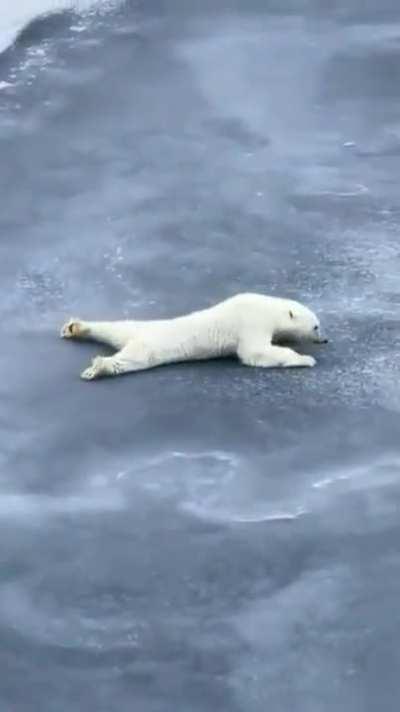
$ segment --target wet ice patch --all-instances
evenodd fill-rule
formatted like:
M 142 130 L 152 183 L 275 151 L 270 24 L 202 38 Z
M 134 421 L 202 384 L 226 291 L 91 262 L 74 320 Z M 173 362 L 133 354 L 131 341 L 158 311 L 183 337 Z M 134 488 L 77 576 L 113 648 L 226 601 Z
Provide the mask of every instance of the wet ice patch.
M 369 631 L 364 621 L 358 622 L 350 613 L 354 606 L 354 576 L 350 568 L 344 564 L 317 571 L 306 572 L 287 586 L 269 595 L 252 598 L 243 606 L 242 610 L 232 616 L 232 623 L 243 645 L 242 652 L 234 664 L 229 677 L 229 684 L 240 708 L 250 712 L 269 709 L 291 709 L 295 699 L 295 710 L 328 709 L 345 709 L 351 694 L 351 676 L 346 673 L 352 669 L 357 658 L 351 646 L 338 646 L 343 641 L 348 642 L 350 630 L 357 645 Z M 341 681 L 334 692 L 339 706 L 331 707 L 332 695 L 332 679 Z M 349 621 L 347 627 L 343 627 L 342 620 L 349 610 Z M 316 698 L 316 689 L 321 691 Z
M 122 613 L 121 608 L 111 597 L 96 596 L 96 606 L 89 599 L 88 606 L 82 600 L 65 608 L 49 593 L 40 592 L 15 583 L 3 586 L 0 595 L 0 619 L 15 631 L 19 631 L 24 638 L 40 642 L 47 645 L 56 645 L 90 651 L 113 650 L 122 647 L 126 650 L 137 648 L 146 625 L 134 617 L 130 606 Z
M 349 467 L 331 473 L 330 476 L 326 476 L 313 482 L 311 487 L 315 490 L 319 490 L 334 489 L 338 492 L 362 490 L 385 487 L 394 484 L 400 483 L 400 459 L 395 455 L 389 455 L 378 459 L 372 463 Z
M 2 494 L 0 504 L 0 520 L 21 518 L 26 521 L 68 514 L 92 513 L 108 511 L 117 511 L 123 508 L 123 500 L 121 495 L 118 491 L 108 492 L 93 494 L 93 493 L 62 496 L 37 495 L 21 493 L 14 493 Z
M 133 501 L 138 489 L 156 499 L 169 502 L 179 510 L 200 519 L 223 523 L 253 523 L 294 520 L 308 513 L 321 512 L 337 505 L 338 498 L 349 493 L 363 493 L 392 486 L 400 481 L 400 464 L 396 458 L 390 456 L 367 465 L 333 467 L 318 477 L 313 471 L 301 472 L 285 460 L 279 467 L 279 457 L 249 458 L 225 451 L 192 452 L 188 451 L 167 451 L 152 458 L 144 459 L 134 467 L 120 470 L 113 478 L 124 490 L 128 500 Z M 134 496 L 128 491 L 133 487 L 137 490 Z
M 0 53 L 4 51 L 34 25 L 44 23 L 51 19 L 53 14 L 60 16 L 63 11 L 73 11 L 75 18 L 74 22 L 65 28 L 66 35 L 64 39 L 73 44 L 80 41 L 79 35 L 89 29 L 93 20 L 98 20 L 114 10 L 121 4 L 121 0 L 21 0 L 11 5 L 0 16 Z M 16 89 L 20 86 L 31 86 L 48 66 L 53 64 L 57 55 L 56 46 L 52 32 L 48 32 L 48 38 L 42 39 L 35 37 L 34 43 L 23 52 L 23 59 L 16 59 L 16 63 L 11 65 L 5 84 Z M 78 14 L 79 20 L 75 21 Z
M 293 499 L 285 499 L 280 488 L 276 489 L 276 483 L 269 481 L 264 471 L 254 468 L 245 460 L 231 452 L 223 451 L 194 452 L 184 451 L 170 451 L 157 456 L 116 474 L 117 480 L 135 485 L 146 492 L 161 499 L 174 501 L 179 509 L 198 518 L 227 523 L 240 523 L 295 519 L 305 512 L 304 506 Z
M 299 186 L 296 192 L 296 196 L 312 198 L 316 199 L 321 198 L 348 198 L 360 196 L 368 194 L 370 190 L 368 186 L 359 181 L 359 175 L 357 171 L 351 167 L 339 167 L 326 165 L 325 162 L 313 162 L 311 165 L 298 167 L 299 181 Z M 350 142 L 345 144 L 347 146 L 354 145 Z
M 116 8 L 120 4 L 119 0 L 18 0 L 18 2 L 10 3 L 3 2 L 0 20 L 0 52 L 7 48 L 14 41 L 18 34 L 24 27 L 35 19 L 57 12 L 65 10 L 73 10 L 76 12 L 85 14 L 92 12 L 106 13 Z
M 287 521 L 294 520 L 308 512 L 304 507 L 300 506 L 291 510 L 289 507 L 281 510 L 269 507 L 264 504 L 244 507 L 244 512 L 237 504 L 234 508 L 218 503 L 213 502 L 205 506 L 188 503 L 182 508 L 200 518 L 206 519 L 210 519 L 216 522 L 227 523 L 255 523 L 279 521 Z

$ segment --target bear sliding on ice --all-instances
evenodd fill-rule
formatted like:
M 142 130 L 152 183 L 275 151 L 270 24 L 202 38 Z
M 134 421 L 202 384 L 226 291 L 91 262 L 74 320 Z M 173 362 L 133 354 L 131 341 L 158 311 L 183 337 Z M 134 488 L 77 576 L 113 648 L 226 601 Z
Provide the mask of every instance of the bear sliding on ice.
M 172 319 L 140 321 L 132 320 L 106 322 L 72 319 L 63 326 L 61 333 L 62 338 L 87 339 L 105 343 L 118 350 L 113 356 L 97 356 L 90 367 L 82 372 L 81 377 L 87 380 L 142 370 L 169 363 L 236 355 L 244 365 L 256 367 L 310 367 L 316 365 L 313 356 L 302 355 L 289 348 L 277 345 L 275 341 L 290 340 L 306 340 L 316 343 L 324 343 L 328 340 L 321 338 L 319 321 L 315 314 L 305 306 L 295 301 L 250 293 L 243 293 L 230 298 L 212 307 Z

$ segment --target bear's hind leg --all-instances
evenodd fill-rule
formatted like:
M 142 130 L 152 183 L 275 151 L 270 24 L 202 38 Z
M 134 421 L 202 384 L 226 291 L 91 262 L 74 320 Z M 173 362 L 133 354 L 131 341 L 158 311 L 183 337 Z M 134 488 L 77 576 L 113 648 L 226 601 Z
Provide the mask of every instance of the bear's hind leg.
M 132 337 L 132 327 L 131 322 L 115 321 L 102 322 L 100 321 L 84 321 L 77 319 L 70 319 L 62 328 L 60 334 L 61 338 L 74 339 L 84 339 L 98 342 L 106 344 L 116 349 L 122 349 Z
M 81 373 L 81 378 L 85 380 L 92 380 L 104 376 L 114 376 L 136 371 L 145 370 L 160 364 L 152 359 L 142 344 L 138 349 L 136 343 L 128 343 L 125 347 L 110 357 L 104 356 L 98 356 L 94 358 L 91 365 Z
M 77 339 L 82 338 L 89 338 L 88 329 L 85 323 L 79 319 L 75 318 L 71 318 L 68 322 L 65 323 L 61 329 L 60 334 L 61 338 L 65 338 L 68 339 L 73 338 Z
M 116 360 L 114 356 L 109 357 L 101 356 L 97 356 L 92 360 L 92 364 L 81 373 L 81 378 L 85 380 L 93 380 L 105 376 L 113 376 L 124 372 L 121 368 L 121 364 Z

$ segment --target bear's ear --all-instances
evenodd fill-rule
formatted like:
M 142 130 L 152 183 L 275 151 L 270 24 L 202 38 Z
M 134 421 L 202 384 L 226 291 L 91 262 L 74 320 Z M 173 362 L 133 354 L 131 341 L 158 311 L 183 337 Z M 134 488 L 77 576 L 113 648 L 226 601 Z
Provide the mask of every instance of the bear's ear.
M 293 319 L 294 319 L 294 315 L 292 310 L 290 310 L 289 313 L 290 318 Z

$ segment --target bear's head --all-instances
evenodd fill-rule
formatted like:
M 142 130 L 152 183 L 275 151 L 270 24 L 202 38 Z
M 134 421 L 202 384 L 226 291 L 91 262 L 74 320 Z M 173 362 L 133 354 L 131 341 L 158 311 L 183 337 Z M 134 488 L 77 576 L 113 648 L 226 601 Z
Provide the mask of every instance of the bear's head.
M 289 301 L 284 305 L 282 322 L 279 328 L 279 338 L 287 338 L 291 340 L 306 340 L 315 343 L 327 343 L 328 339 L 322 336 L 318 317 L 306 306 L 295 301 Z

